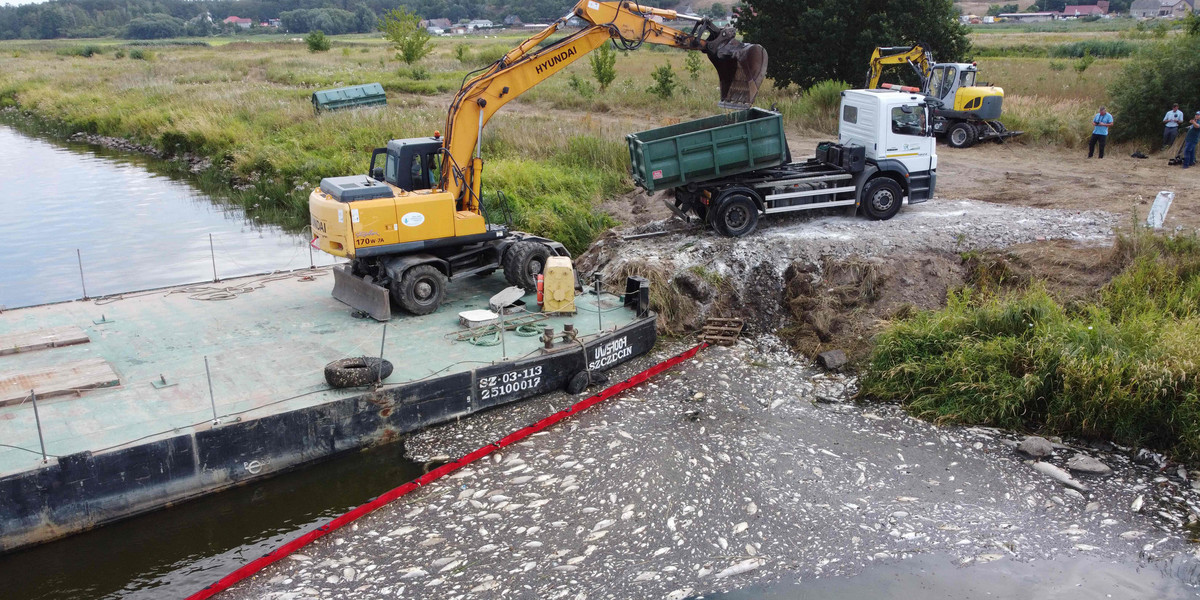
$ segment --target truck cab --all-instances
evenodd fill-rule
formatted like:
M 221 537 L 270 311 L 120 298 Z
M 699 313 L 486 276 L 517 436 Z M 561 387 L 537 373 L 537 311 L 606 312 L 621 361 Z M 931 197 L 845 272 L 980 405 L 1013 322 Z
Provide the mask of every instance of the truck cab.
M 898 183 L 911 205 L 931 198 L 935 187 L 937 162 L 936 147 L 930 109 L 923 94 L 887 89 L 863 89 L 843 92 L 839 115 L 839 142 L 844 147 L 862 146 L 865 150 L 866 166 L 861 177 L 868 179 L 878 174 L 888 175 Z

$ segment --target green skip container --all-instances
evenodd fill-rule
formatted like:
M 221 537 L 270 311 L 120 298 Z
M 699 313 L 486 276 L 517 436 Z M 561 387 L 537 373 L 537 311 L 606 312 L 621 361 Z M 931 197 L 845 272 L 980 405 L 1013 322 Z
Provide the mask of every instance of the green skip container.
M 733 175 L 783 164 L 791 160 L 780 113 L 756 108 L 723 114 L 633 134 L 627 135 L 633 180 L 636 184 L 650 192 Z
M 387 104 L 386 93 L 380 83 L 365 84 L 326 90 L 322 90 L 314 92 L 311 99 L 316 112 L 331 110 Z

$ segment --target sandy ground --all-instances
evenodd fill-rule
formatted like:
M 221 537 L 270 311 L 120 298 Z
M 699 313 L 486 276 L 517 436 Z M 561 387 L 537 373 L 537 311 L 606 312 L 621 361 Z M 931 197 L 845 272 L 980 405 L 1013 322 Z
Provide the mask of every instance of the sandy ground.
M 999 560 L 1030 565 L 1033 594 L 1056 580 L 1052 559 L 1086 557 L 1096 565 L 1116 563 L 1168 575 L 1105 583 L 1100 591 L 1112 598 L 1191 598 L 1200 571 L 1182 525 L 1197 508 L 1200 495 L 1175 467 L 1160 471 L 1132 464 L 1126 455 L 1068 443 L 1048 461 L 1060 466 L 1077 452 L 1099 457 L 1116 470 L 1109 478 L 1077 476 L 1085 490 L 1073 490 L 1042 474 L 1013 449 L 1013 437 L 983 428 L 940 428 L 908 417 L 891 405 L 826 403 L 853 394 L 854 380 L 817 374 L 768 337 L 731 348 L 714 348 L 664 376 L 407 497 L 360 521 L 355 527 L 323 539 L 222 596 L 247 599 L 340 598 L 675 598 L 749 586 L 845 576 L 915 556 L 938 557 L 922 569 L 953 571 Z M 572 400 L 553 395 L 424 432 L 408 443 L 418 459 L 464 453 Z

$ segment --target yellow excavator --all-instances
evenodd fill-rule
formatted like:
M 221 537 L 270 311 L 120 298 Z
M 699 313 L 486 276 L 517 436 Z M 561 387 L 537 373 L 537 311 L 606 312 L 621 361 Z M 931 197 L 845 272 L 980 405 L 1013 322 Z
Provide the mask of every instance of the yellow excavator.
M 451 103 L 443 136 L 392 140 L 373 152 L 368 175 L 325 178 L 308 198 L 315 248 L 352 261 L 335 267 L 334 297 L 380 321 L 391 319 L 390 295 L 402 309 L 417 315 L 433 313 L 443 301 L 448 281 L 503 269 L 507 282 L 531 291 L 549 256 L 568 254 L 561 244 L 486 221 L 481 200 L 481 140 L 484 126 L 500 107 L 607 42 L 627 51 L 649 43 L 706 53 L 719 74 L 722 107 L 745 108 L 751 106 L 765 77 L 767 56 L 761 46 L 736 41 L 733 28 L 717 28 L 711 21 L 627 1 L 603 2 L 583 0 L 562 18 L 518 45 L 496 62 L 471 75 Z M 576 16 L 586 25 L 555 40 L 548 40 Z M 692 23 L 687 31 L 664 25 L 663 21 Z
M 1004 92 L 1002 88 L 988 85 L 976 85 L 978 70 L 977 63 L 935 63 L 930 50 L 923 44 L 901 47 L 877 47 L 870 58 L 866 87 L 872 89 L 883 87 L 900 89 L 904 91 L 918 91 L 941 104 L 933 103 L 933 129 L 936 134 L 943 135 L 951 147 L 964 148 L 981 141 L 1000 140 L 1020 135 L 1022 131 L 1010 131 L 1000 121 Z M 909 65 L 920 79 L 921 88 L 910 88 L 880 83 L 884 67 L 893 65 Z

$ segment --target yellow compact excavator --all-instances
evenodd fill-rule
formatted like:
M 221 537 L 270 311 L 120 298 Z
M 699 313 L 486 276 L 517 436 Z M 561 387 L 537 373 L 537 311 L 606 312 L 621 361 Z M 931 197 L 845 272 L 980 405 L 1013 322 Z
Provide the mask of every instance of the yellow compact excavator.
M 935 63 L 931 51 L 923 44 L 904 47 L 877 47 L 871 56 L 866 85 L 868 89 L 884 87 L 920 92 L 941 104 L 933 103 L 933 129 L 936 134 L 943 135 L 951 147 L 964 148 L 982 141 L 999 140 L 1019 135 L 1024 132 L 1007 130 L 1000 120 L 1004 92 L 1002 88 L 988 85 L 976 85 L 978 70 L 976 63 Z M 920 89 L 905 88 L 891 84 L 880 84 L 884 66 L 908 64 L 920 79 Z
M 583 0 L 567 15 L 515 47 L 495 63 L 474 73 L 450 104 L 444 136 L 390 140 L 385 147 L 374 150 L 367 175 L 325 178 L 308 198 L 315 248 L 351 261 L 335 268 L 334 297 L 380 321 L 391 319 L 391 298 L 408 313 L 432 314 L 443 301 L 448 281 L 503 269 L 507 282 L 531 291 L 549 256 L 568 254 L 562 244 L 486 221 L 481 203 L 481 142 L 484 125 L 503 105 L 607 42 L 631 51 L 646 42 L 706 53 L 720 75 L 721 107 L 746 108 L 752 104 L 765 77 L 767 56 L 761 46 L 736 41 L 733 28 L 718 28 L 709 21 L 627 1 L 605 2 Z M 557 40 L 547 41 L 573 17 L 581 18 L 586 26 Z M 662 21 L 692 23 L 688 30 L 673 29 Z

